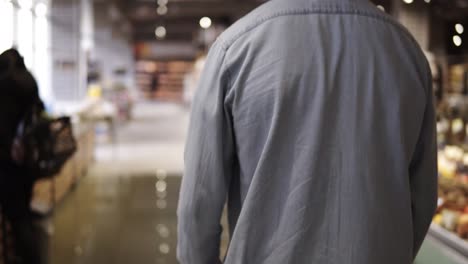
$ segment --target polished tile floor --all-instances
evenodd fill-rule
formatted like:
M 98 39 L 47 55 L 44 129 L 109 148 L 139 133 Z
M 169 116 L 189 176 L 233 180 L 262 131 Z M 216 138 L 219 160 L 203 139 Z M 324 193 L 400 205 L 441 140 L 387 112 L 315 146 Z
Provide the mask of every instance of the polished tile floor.
M 134 121 L 124 126 L 119 130 L 116 144 L 100 146 L 97 151 L 97 162 L 88 174 L 58 207 L 48 224 L 51 235 L 50 244 L 50 263 L 55 264 L 151 264 L 176 264 L 176 208 L 182 169 L 183 143 L 187 126 L 187 109 L 175 105 L 147 103 L 137 105 Z M 440 244 L 436 239 L 428 238 L 415 264 L 462 264 L 468 262 Z M 228 240 L 224 237 L 224 248 Z
M 56 264 L 71 263 L 98 264 L 159 263 L 164 264 L 175 263 L 176 241 L 176 218 L 175 214 L 180 178 L 171 176 L 159 179 L 154 175 L 132 175 L 132 177 L 120 178 L 106 178 L 90 177 L 83 181 L 77 189 L 61 206 L 55 216 L 54 223 L 54 237 L 51 242 L 51 263 Z

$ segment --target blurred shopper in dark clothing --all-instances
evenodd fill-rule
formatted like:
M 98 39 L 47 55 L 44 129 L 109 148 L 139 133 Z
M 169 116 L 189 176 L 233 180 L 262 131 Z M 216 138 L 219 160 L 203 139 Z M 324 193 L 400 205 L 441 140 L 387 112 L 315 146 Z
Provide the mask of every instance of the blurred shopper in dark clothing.
M 46 251 L 40 248 L 46 246 L 41 242 L 45 236 L 44 232 L 34 222 L 34 218 L 30 206 L 34 181 L 26 169 L 17 165 L 12 161 L 11 154 L 11 149 L 18 125 L 23 116 L 36 104 L 43 109 L 43 105 L 39 97 L 37 84 L 30 72 L 26 68 L 23 59 L 19 53 L 15 49 L 10 49 L 0 55 L 0 203 L 2 210 L 12 227 L 15 253 L 19 258 L 21 263 L 29 264 L 45 263 Z M 16 263 L 11 259 L 7 259 L 7 263 Z
M 157 74 L 155 73 L 153 73 L 151 81 L 151 88 L 150 86 L 151 92 L 151 96 L 154 97 L 156 96 L 156 92 L 158 91 L 159 85 L 159 79 Z

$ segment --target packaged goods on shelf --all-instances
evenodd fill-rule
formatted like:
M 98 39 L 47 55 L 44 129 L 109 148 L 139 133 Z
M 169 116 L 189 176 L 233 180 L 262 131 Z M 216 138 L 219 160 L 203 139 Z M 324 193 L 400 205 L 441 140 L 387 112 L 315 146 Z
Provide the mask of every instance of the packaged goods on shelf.
M 141 61 L 137 63 L 136 80 L 140 90 L 145 97 L 168 100 L 179 100 L 183 99 L 184 93 L 184 82 L 186 74 L 192 70 L 194 62 L 190 61 L 147 61 L 145 62 Z
M 429 231 L 432 236 L 437 238 L 446 245 L 465 256 L 468 257 L 468 97 L 459 93 L 455 93 L 445 93 L 442 101 L 438 102 L 437 107 L 437 135 L 439 147 L 438 158 L 439 181 L 438 192 L 438 205 L 436 213 L 433 219 L 433 223 Z
M 436 214 L 433 220 L 434 227 L 431 229 L 438 228 L 437 230 L 432 230 L 432 232 L 436 232 L 438 236 L 444 236 L 444 232 L 448 231 L 459 237 L 457 243 L 462 244 L 466 243 L 466 248 L 468 251 L 468 151 L 459 146 L 447 146 L 439 151 L 439 171 L 438 206 Z M 451 241 L 455 241 L 448 232 L 443 240 Z

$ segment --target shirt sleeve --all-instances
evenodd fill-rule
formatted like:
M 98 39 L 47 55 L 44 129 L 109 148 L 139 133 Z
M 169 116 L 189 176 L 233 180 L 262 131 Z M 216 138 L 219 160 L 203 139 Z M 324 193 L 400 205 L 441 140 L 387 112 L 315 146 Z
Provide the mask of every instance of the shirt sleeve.
M 437 151 L 436 124 L 434 104 L 431 82 L 429 80 L 426 89 L 426 107 L 418 143 L 410 167 L 410 183 L 412 204 L 413 236 L 413 253 L 415 258 L 424 240 L 427 233 L 436 209 L 437 201 L 438 174 L 437 169 Z M 430 70 L 428 74 L 430 77 Z
M 224 101 L 228 76 L 224 66 L 225 51 L 219 43 L 215 43 L 208 55 L 203 73 L 194 99 L 185 151 L 185 163 L 178 208 L 178 242 L 177 257 L 181 264 L 209 264 L 221 263 L 219 257 L 221 228 L 220 221 L 226 198 L 232 171 L 232 163 L 234 156 L 234 144 L 230 114 L 225 108 Z

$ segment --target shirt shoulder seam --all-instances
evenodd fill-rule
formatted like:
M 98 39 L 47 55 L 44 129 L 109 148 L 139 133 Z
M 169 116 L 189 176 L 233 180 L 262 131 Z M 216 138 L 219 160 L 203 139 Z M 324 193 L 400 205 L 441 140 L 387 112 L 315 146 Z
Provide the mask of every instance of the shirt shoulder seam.
M 276 18 L 280 17 L 289 16 L 330 14 L 347 15 L 354 15 L 371 18 L 382 21 L 397 28 L 399 31 L 404 33 L 413 43 L 419 46 L 410 33 L 401 25 L 388 17 L 367 11 L 355 9 L 345 10 L 338 6 L 330 6 L 326 7 L 315 7 L 303 9 L 299 9 L 287 10 L 275 13 L 271 15 L 263 17 L 257 20 L 248 26 L 243 30 L 235 34 L 227 39 L 223 40 L 222 37 L 219 39 L 221 47 L 225 52 L 238 40 L 244 35 L 255 29 L 265 23 Z

